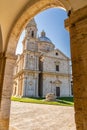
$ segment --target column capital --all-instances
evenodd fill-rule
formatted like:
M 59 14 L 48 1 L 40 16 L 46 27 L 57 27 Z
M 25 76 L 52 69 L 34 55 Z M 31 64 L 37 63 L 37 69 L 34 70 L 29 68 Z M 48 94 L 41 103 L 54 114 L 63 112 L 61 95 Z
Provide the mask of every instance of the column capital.
M 87 19 L 87 6 L 86 6 L 82 8 L 77 10 L 78 11 L 71 12 L 70 16 L 68 17 L 70 18 L 65 19 L 64 24 L 65 24 L 65 28 L 69 31 L 69 27 L 73 26 L 74 25 L 76 24 L 74 23 L 78 23 L 78 22 L 83 20 L 86 19 Z
M 0 52 L 0 59 L 6 58 L 16 60 L 17 58 L 17 56 L 13 54 L 9 53 Z
M 87 19 L 87 4 L 86 6 L 82 8 L 77 10 L 77 11 L 71 13 L 69 21 L 71 25 L 72 24 L 73 24 L 85 19 L 86 17 Z
M 17 58 L 17 56 L 15 54 L 7 53 L 5 55 L 6 58 L 16 60 Z

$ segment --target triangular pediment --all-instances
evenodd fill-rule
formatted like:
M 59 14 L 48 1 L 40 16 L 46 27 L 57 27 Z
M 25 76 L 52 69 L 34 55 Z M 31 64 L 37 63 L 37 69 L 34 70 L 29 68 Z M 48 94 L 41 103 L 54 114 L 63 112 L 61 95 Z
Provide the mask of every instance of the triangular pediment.
M 63 83 L 59 80 L 56 80 L 55 79 L 54 84 L 60 84 Z
M 66 59 L 71 60 L 69 58 L 58 49 L 55 49 L 49 52 L 45 53 L 44 52 L 44 56 L 52 57 L 62 59 Z

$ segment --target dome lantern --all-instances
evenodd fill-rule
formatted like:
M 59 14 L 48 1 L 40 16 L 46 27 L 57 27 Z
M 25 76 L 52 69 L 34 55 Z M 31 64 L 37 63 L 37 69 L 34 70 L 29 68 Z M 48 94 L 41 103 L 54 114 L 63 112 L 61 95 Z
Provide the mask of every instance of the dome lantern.
M 44 29 L 41 33 L 41 37 L 45 37 L 46 36 L 46 32 L 45 34 Z

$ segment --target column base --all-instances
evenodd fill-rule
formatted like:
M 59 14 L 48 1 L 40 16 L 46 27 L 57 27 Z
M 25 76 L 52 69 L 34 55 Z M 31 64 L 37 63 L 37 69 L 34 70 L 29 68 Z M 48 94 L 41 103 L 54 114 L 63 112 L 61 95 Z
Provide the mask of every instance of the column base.
M 0 119 L 0 130 L 9 130 L 9 119 Z

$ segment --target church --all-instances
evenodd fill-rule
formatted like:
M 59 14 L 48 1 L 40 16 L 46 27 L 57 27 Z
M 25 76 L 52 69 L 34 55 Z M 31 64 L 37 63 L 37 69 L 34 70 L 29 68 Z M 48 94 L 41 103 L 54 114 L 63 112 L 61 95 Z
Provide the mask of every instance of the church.
M 71 76 L 70 59 L 58 49 L 55 49 L 55 46 L 49 38 L 47 37 L 45 32 L 43 31 L 41 32 L 41 36 L 39 37 L 37 37 L 37 33 L 38 29 L 37 30 L 37 25 L 34 19 L 32 19 L 27 25 L 25 29 L 25 36 L 23 42 L 22 41 L 23 46 L 23 50 L 22 54 L 18 54 L 15 66 L 14 73 L 13 92 L 13 96 L 26 97 L 44 97 L 49 93 L 53 93 L 57 96 L 55 97 L 65 97 L 72 96 L 71 80 Z

